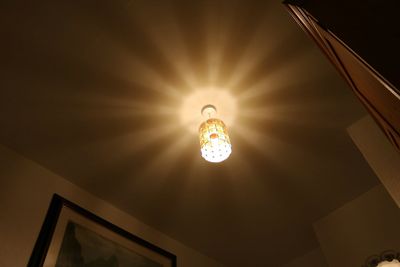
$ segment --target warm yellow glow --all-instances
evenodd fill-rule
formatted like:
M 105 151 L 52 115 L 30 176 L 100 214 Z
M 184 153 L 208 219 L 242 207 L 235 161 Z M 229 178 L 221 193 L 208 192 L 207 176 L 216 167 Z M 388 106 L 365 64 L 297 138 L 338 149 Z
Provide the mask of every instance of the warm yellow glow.
M 400 262 L 397 260 L 395 259 L 393 260 L 389 262 L 390 261 L 385 261 L 381 262 L 376 266 L 379 267 L 400 267 Z
M 226 126 L 221 119 L 211 118 L 201 124 L 199 129 L 200 141 L 201 153 L 203 158 L 208 161 L 216 163 L 221 162 L 225 160 L 230 156 L 231 152 L 231 145 Z
M 205 105 L 212 104 L 218 108 L 218 118 L 222 120 L 229 127 L 233 124 L 236 118 L 237 110 L 237 103 L 236 99 L 230 92 L 230 91 L 222 88 L 212 87 L 203 87 L 192 91 L 191 93 L 185 96 L 182 100 L 182 105 L 179 112 L 181 122 L 184 127 L 188 130 L 194 134 L 196 134 L 198 130 L 199 125 L 205 120 L 200 111 Z

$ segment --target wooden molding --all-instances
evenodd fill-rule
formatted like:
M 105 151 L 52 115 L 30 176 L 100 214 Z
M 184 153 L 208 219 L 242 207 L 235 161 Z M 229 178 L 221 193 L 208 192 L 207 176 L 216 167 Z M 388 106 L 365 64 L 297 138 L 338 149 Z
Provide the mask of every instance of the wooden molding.
M 284 4 L 294 19 L 307 34 L 313 39 L 350 86 L 355 94 L 367 109 L 393 145 L 400 151 L 400 91 L 396 88 L 371 66 L 326 27 L 320 25 L 317 19 L 315 18 L 303 8 L 295 4 L 290 3 L 287 0 Z M 337 107 L 340 108 L 340 102 Z

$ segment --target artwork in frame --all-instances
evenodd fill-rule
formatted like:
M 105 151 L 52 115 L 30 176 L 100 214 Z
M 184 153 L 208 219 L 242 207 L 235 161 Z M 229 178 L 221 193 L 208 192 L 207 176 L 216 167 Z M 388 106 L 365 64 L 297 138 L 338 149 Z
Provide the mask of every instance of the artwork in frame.
M 176 256 L 169 252 L 146 241 L 101 218 L 56 194 L 53 197 L 43 225 L 28 264 L 28 267 L 176 267 Z

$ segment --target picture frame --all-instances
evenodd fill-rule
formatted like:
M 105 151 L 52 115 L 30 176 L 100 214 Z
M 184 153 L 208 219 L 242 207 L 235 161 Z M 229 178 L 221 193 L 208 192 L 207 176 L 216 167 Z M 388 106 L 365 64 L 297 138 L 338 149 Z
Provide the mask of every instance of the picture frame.
M 54 193 L 46 216 L 27 266 L 32 267 L 120 267 L 176 267 L 177 260 L 175 255 L 111 223 L 89 211 Z

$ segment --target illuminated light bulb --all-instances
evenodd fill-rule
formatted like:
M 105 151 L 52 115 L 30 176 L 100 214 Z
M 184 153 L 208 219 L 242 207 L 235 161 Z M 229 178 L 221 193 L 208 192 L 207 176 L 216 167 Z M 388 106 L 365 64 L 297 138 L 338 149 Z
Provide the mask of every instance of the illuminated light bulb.
M 201 154 L 204 159 L 210 162 L 216 163 L 221 162 L 227 159 L 230 155 L 232 151 L 229 137 L 226 126 L 223 121 L 214 117 L 216 114 L 216 110 L 215 106 L 211 105 L 207 105 L 203 107 L 202 112 L 203 116 L 208 116 L 208 119 L 201 124 L 199 130 L 200 144 L 201 150 Z

